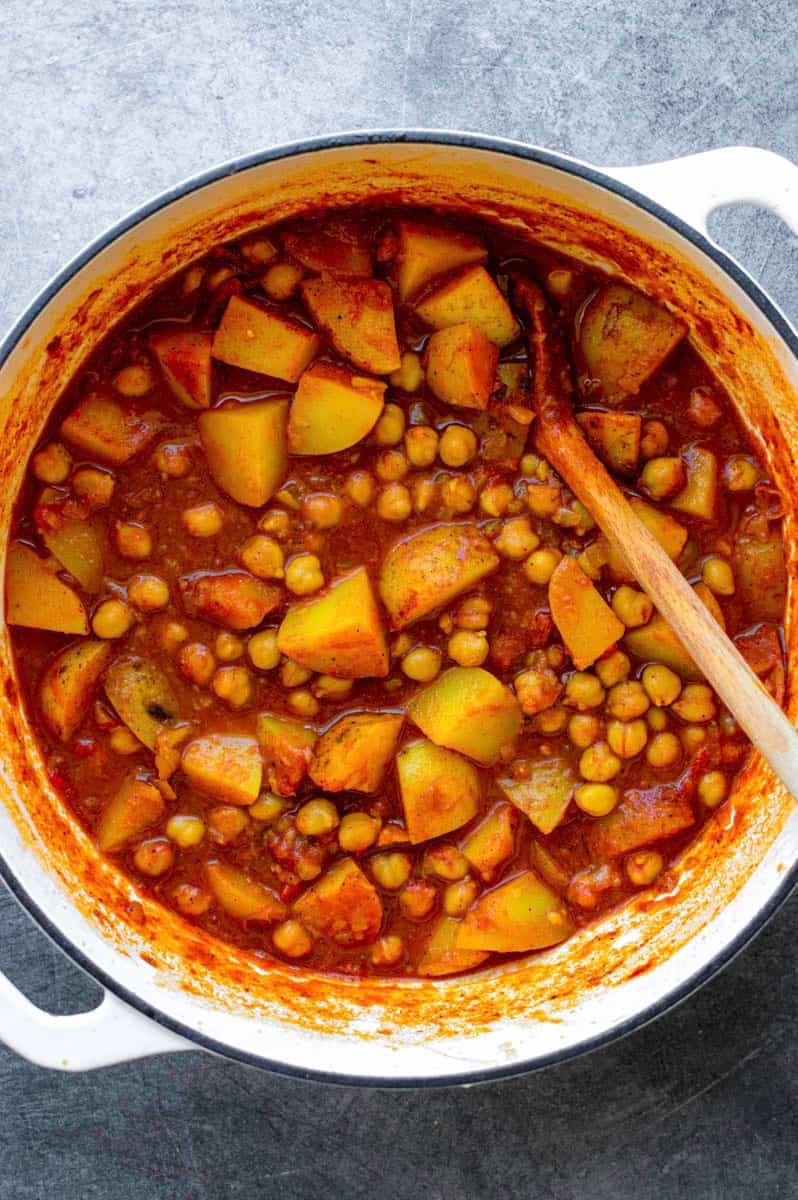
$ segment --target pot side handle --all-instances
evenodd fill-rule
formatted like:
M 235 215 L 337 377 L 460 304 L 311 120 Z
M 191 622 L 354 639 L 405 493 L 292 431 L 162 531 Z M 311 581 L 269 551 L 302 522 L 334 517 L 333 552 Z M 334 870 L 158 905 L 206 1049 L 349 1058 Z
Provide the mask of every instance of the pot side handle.
M 70 1072 L 99 1068 L 156 1054 L 195 1049 L 189 1042 L 152 1021 L 106 991 L 99 1005 L 91 1011 L 68 1015 L 51 1015 L 32 1003 L 0 972 L 0 1040 L 22 1057 L 41 1067 Z
M 722 148 L 649 165 L 629 167 L 605 168 L 607 174 L 658 202 L 707 236 L 707 220 L 715 209 L 732 204 L 747 203 L 767 208 L 783 220 L 798 235 L 798 166 L 776 153 L 756 147 L 736 146 Z

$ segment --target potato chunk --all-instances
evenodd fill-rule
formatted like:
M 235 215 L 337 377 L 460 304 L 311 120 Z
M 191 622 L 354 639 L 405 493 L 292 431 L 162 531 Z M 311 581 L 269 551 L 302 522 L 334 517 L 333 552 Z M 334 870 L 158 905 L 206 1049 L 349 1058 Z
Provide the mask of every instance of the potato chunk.
M 105 692 L 118 716 L 140 741 L 151 750 L 155 749 L 157 736 L 162 729 L 174 723 L 178 716 L 178 703 L 167 678 L 161 669 L 154 663 L 134 656 L 117 659 L 105 672 L 104 683 Z
M 676 561 L 682 553 L 688 537 L 687 529 L 666 512 L 654 507 L 635 497 L 628 497 L 630 505 L 638 518 L 661 545 L 672 560 Z M 600 541 L 605 548 L 607 564 L 614 578 L 619 581 L 633 581 L 634 577 L 620 548 L 601 535 Z
M 692 763 L 681 778 L 672 784 L 656 785 L 652 788 L 627 790 L 619 804 L 611 813 L 596 820 L 590 827 L 588 841 L 591 851 L 600 859 L 616 857 L 656 841 L 673 836 L 691 827 L 695 821 L 691 798 L 696 789 L 696 770 Z
M 426 378 L 429 386 L 438 399 L 455 406 L 483 409 L 487 408 L 494 385 L 499 349 L 478 327 L 468 324 L 457 324 L 433 333 L 428 342 L 425 353 Z
M 511 805 L 503 801 L 494 806 L 488 815 L 467 838 L 462 845 L 462 853 L 483 879 L 489 883 L 508 860 L 512 858 L 515 852 L 515 837 L 519 822 L 518 811 Z
M 193 785 L 201 791 L 225 803 L 235 805 L 251 805 L 257 800 L 261 786 L 263 767 L 258 742 L 251 736 L 221 734 L 217 733 L 195 738 L 184 747 L 181 760 L 182 770 Z
M 380 573 L 379 592 L 390 617 L 392 629 L 401 629 L 445 605 L 497 569 L 500 560 L 491 542 L 474 524 L 437 524 L 426 528 L 396 543 L 385 556 Z
M 417 973 L 422 976 L 442 976 L 472 969 L 480 965 L 488 956 L 488 951 L 474 951 L 458 949 L 456 944 L 460 921 L 442 914 L 436 921 L 422 956 L 417 965 Z
M 179 581 L 185 607 L 189 612 L 236 630 L 246 630 L 259 625 L 266 615 L 279 606 L 282 600 L 282 592 L 278 586 L 266 583 L 244 571 L 231 570 L 219 572 L 199 572 L 183 577 Z
M 43 543 L 66 571 L 74 577 L 85 591 L 94 594 L 101 590 L 104 573 L 103 537 L 95 524 L 85 520 L 66 520 L 55 528 L 42 531 L 41 535 Z
M 298 455 L 335 453 L 353 446 L 371 431 L 383 410 L 386 385 L 380 381 L 355 374 L 345 368 L 326 361 L 319 361 L 304 371 L 291 404 L 287 434 L 290 453 Z
M 209 887 L 220 906 L 230 915 L 240 920 L 265 922 L 269 923 L 281 920 L 286 914 L 286 907 L 266 885 L 250 878 L 238 869 L 219 861 L 211 861 L 206 864 L 205 871 Z
M 316 731 L 292 719 L 263 713 L 258 715 L 257 734 L 263 757 L 268 787 L 279 796 L 293 796 L 309 769 L 318 735 Z
M 411 843 L 415 844 L 446 834 L 471 820 L 477 813 L 481 796 L 481 784 L 479 774 L 473 764 L 451 751 L 424 739 L 418 739 L 405 746 L 397 757 L 397 772 L 406 825 Z
M 541 832 L 547 835 L 562 821 L 574 792 L 577 781 L 575 771 L 565 758 L 554 757 L 527 764 L 528 770 L 527 777 L 518 778 L 507 776 L 499 779 L 498 784 L 502 791 L 512 802 Z
M 483 895 L 461 923 L 457 934 L 456 945 L 458 949 L 503 952 L 522 952 L 551 946 L 567 938 L 573 930 L 573 923 L 561 899 L 532 872 L 527 871 L 516 876 Z
M 584 411 L 575 414 L 592 448 L 612 471 L 626 475 L 635 475 L 639 461 L 642 419 L 637 413 Z
M 319 230 L 305 230 L 282 234 L 282 243 L 287 255 L 311 271 L 321 273 L 327 272 L 341 275 L 372 276 L 372 264 L 368 244 L 356 227 L 342 222 L 333 222 Z
M 656 612 L 645 626 L 627 631 L 623 641 L 624 648 L 643 662 L 658 662 L 669 667 L 686 680 L 700 680 L 702 675 L 678 635 L 660 613 Z M 725 631 L 725 620 L 721 609 L 713 593 L 702 583 L 694 584 L 694 590 L 717 622 Z
M 128 776 L 116 793 L 107 803 L 102 813 L 96 829 L 96 839 L 100 850 L 107 853 L 121 850 L 132 840 L 140 836 L 145 830 L 159 821 L 164 814 L 165 804 L 160 791 L 152 784 L 135 776 Z
M 230 299 L 214 336 L 212 347 L 212 356 L 236 367 L 290 382 L 295 382 L 320 349 L 320 339 L 311 329 L 276 309 L 266 309 L 250 300 L 234 295 Z
M 198 422 L 201 439 L 211 475 L 218 487 L 239 503 L 257 508 L 266 503 L 283 482 L 287 471 L 287 442 L 288 398 L 272 398 L 245 403 L 226 402 L 222 407 L 203 413 Z
M 69 739 L 86 714 L 97 684 L 113 653 L 112 645 L 108 642 L 89 639 L 67 647 L 56 655 L 49 665 L 43 677 L 40 688 L 40 706 L 45 723 L 55 736 L 64 742 Z
M 746 606 L 747 613 L 752 620 L 782 621 L 786 597 L 787 578 L 781 528 L 779 524 L 771 525 L 765 537 L 758 536 L 757 532 L 747 530 L 742 523 L 734 540 L 733 561 L 737 594 Z
M 398 252 L 396 259 L 396 272 L 399 297 L 405 301 L 417 294 L 423 286 L 438 276 L 471 263 L 484 262 L 487 258 L 487 249 L 481 239 L 435 223 L 415 220 L 401 220 L 397 222 Z
M 717 458 L 714 452 L 703 446 L 693 445 L 686 448 L 681 455 L 687 477 L 687 481 L 683 489 L 669 501 L 671 507 L 699 520 L 712 521 L 717 517 L 719 473 Z
M 446 671 L 433 682 L 413 696 L 407 707 L 407 716 L 434 743 L 462 753 L 486 766 L 496 763 L 501 748 L 516 738 L 521 726 L 521 711 L 514 694 L 491 673 L 481 668 L 455 667 Z
M 8 550 L 6 568 L 6 621 L 10 624 L 69 634 L 86 635 L 89 631 L 89 622 L 82 602 L 74 590 L 57 577 L 55 563 L 43 559 L 26 543 L 14 541 Z
M 210 332 L 185 328 L 181 326 L 170 326 L 152 334 L 149 339 L 149 346 L 159 364 L 168 385 L 180 403 L 192 409 L 207 409 L 211 402 L 212 360 L 211 352 L 213 336 Z
M 610 283 L 601 288 L 585 309 L 579 329 L 579 343 L 588 374 L 601 383 L 603 401 L 613 405 L 638 392 L 641 386 L 663 362 L 686 333 L 686 326 L 669 312 L 642 294 L 622 284 Z
M 314 321 L 326 335 L 335 350 L 359 369 L 376 375 L 387 374 L 400 368 L 400 354 L 396 335 L 393 299 L 390 287 L 382 281 L 341 277 L 334 279 L 311 279 L 301 285 L 302 297 Z
M 293 904 L 293 911 L 311 930 L 341 945 L 354 945 L 373 940 L 379 932 L 383 915 L 382 903 L 374 886 L 351 858 L 345 858 L 334 865 Z
M 318 738 L 309 772 L 314 783 L 328 793 L 353 790 L 369 793 L 377 791 L 381 784 L 386 769 L 394 754 L 404 720 L 403 714 L 391 713 L 363 712 L 344 715 Z
M 465 323 L 475 326 L 496 345 L 503 346 L 513 341 L 518 335 L 520 327 L 506 299 L 486 269 L 480 265 L 471 265 L 451 278 L 416 305 L 416 312 L 425 323 L 438 330 Z
M 61 435 L 92 459 L 113 465 L 122 465 L 144 449 L 158 432 L 162 423 L 157 413 L 139 414 L 115 400 L 98 394 L 88 394 L 61 424 Z
M 380 615 L 367 571 L 364 567 L 359 567 L 333 581 L 327 589 L 307 600 L 291 606 L 278 630 L 278 647 L 282 653 L 300 665 L 318 672 L 344 678 L 385 677 L 389 669 L 389 654 Z
M 552 618 L 577 668 L 581 670 L 591 665 L 625 634 L 625 627 L 606 602 L 573 557 L 566 556 L 559 562 L 549 582 L 548 595 Z

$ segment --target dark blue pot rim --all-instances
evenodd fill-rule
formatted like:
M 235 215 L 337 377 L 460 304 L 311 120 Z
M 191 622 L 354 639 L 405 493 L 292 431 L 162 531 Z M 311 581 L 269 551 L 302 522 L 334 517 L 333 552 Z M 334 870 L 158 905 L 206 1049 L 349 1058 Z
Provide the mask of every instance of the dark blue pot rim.
M 67 282 L 95 256 L 141 221 L 191 192 L 264 163 L 337 148 L 398 143 L 431 144 L 489 151 L 555 168 L 622 197 L 667 224 L 711 259 L 734 281 L 765 316 L 798 360 L 798 336 L 777 306 L 743 268 L 705 236 L 653 200 L 591 166 L 558 153 L 510 140 L 476 133 L 435 130 L 366 130 L 340 133 L 295 141 L 231 160 L 196 175 L 153 198 L 111 226 L 68 263 L 31 302 L 0 344 L 0 368 L 5 362 L 38 315 Z M 607 1046 L 646 1025 L 688 998 L 734 959 L 784 904 L 798 881 L 798 862 L 789 870 L 767 902 L 738 934 L 706 965 L 668 993 L 613 1028 L 558 1051 L 509 1064 L 432 1078 L 363 1076 L 295 1066 L 232 1047 L 191 1028 L 144 1001 L 101 968 L 66 936 L 25 889 L 0 851 L 0 876 L 13 896 L 62 952 L 102 987 L 145 1016 L 205 1051 L 283 1075 L 321 1082 L 389 1089 L 470 1085 L 514 1077 L 569 1060 Z

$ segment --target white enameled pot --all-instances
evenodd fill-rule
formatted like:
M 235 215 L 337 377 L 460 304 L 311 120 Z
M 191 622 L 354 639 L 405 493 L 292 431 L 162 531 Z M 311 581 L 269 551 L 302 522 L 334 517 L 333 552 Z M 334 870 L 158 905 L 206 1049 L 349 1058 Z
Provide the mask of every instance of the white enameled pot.
M 606 1043 L 666 1010 L 728 962 L 785 899 L 798 873 L 798 816 L 764 764 L 756 759 L 668 881 L 549 953 L 462 979 L 361 982 L 317 977 L 254 959 L 208 937 L 150 901 L 96 851 L 51 787 L 22 711 L 5 629 L 0 644 L 0 872 L 19 901 L 66 953 L 104 986 L 105 998 L 93 1012 L 55 1017 L 35 1007 L 0 975 L 0 1038 L 30 1061 L 76 1071 L 156 1053 L 202 1048 L 286 1073 L 388 1087 L 472 1082 L 540 1067 Z M 728 387 L 787 499 L 785 537 L 792 580 L 796 553 L 792 466 L 798 451 L 798 340 L 783 316 L 748 275 L 708 239 L 706 218 L 717 206 L 745 200 L 775 210 L 798 234 L 798 167 L 764 150 L 732 147 L 653 166 L 602 170 L 544 150 L 474 134 L 434 132 L 372 132 L 339 135 L 286 146 L 223 165 L 168 192 L 110 229 L 57 276 L 21 317 L 0 348 L 0 526 L 4 543 L 15 493 L 29 453 L 64 382 L 121 314 L 214 243 L 322 204 L 397 201 L 481 214 L 621 275 L 666 303 L 687 321 L 693 341 Z M 790 587 L 787 642 L 791 678 L 796 678 L 795 589 Z M 793 719 L 798 706 L 791 688 L 788 702 Z

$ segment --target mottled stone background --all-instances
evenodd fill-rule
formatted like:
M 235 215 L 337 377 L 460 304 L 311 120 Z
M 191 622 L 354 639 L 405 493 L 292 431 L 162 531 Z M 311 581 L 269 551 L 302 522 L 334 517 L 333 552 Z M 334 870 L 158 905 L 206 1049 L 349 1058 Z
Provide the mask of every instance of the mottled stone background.
M 480 0 L 348 0 L 68 0 L 4 0 L 0 9 L 0 325 L 5 328 L 54 271 L 106 226 L 158 191 L 215 162 L 276 142 L 336 129 L 401 125 L 468 128 L 525 139 L 603 164 L 638 163 L 738 142 L 769 147 L 798 160 L 795 0 Z M 242 1197 L 428 1200 L 682 1198 L 725 1200 L 798 1196 L 798 1066 L 794 899 L 728 971 L 676 1011 L 610 1049 L 532 1077 L 470 1090 L 395 1094 L 294 1082 L 194 1053 L 70 1077 L 39 1070 L 0 1049 L 0 1200 L 211 1200 Z M 95 1002 L 96 988 L 62 958 L 7 897 L 0 898 L 0 965 L 32 999 L 56 1012 L 73 1011 Z M 740 208 L 716 215 L 712 231 L 798 319 L 798 241 L 768 214 Z

